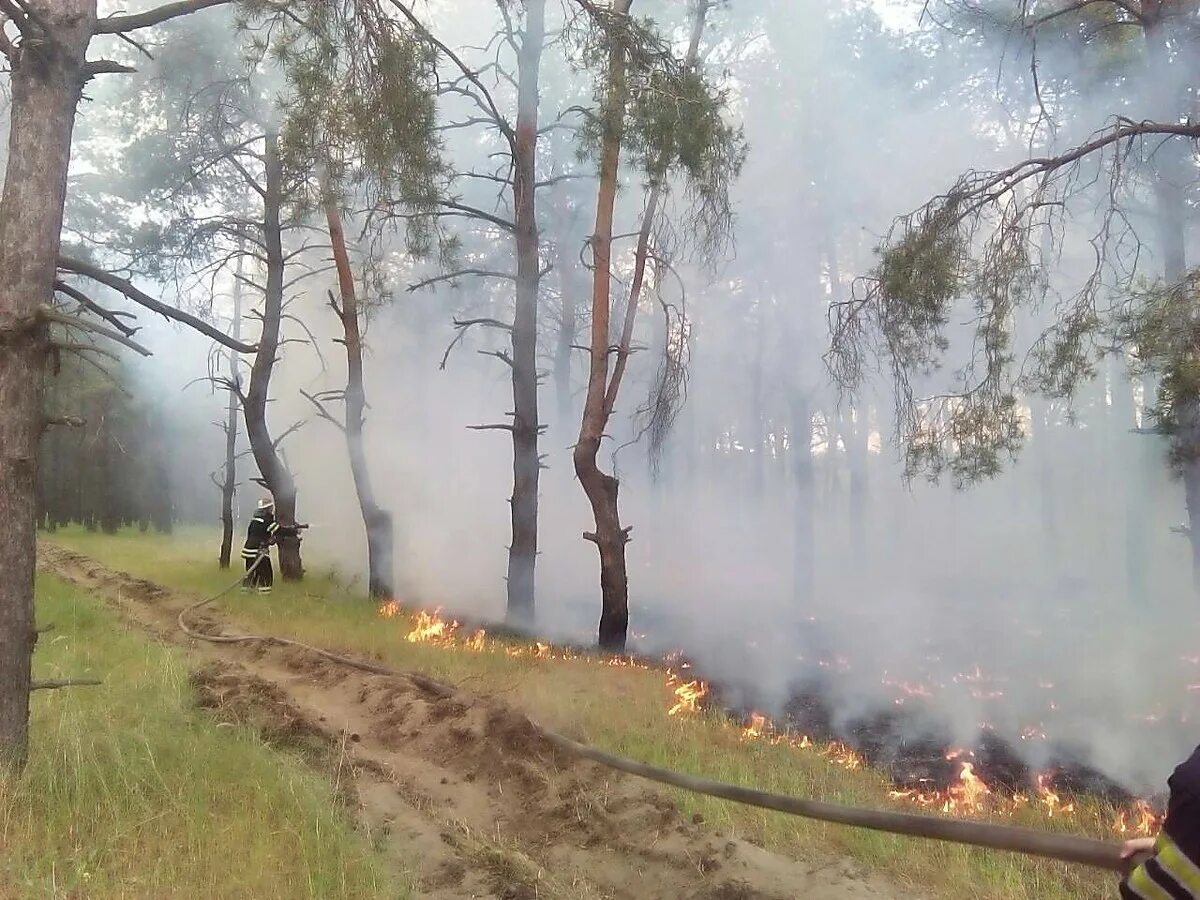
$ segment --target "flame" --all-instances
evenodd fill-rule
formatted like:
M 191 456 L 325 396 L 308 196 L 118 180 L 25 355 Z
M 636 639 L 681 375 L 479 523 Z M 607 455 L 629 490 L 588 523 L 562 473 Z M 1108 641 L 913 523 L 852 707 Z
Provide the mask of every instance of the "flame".
M 1065 801 L 1053 788 L 1053 773 L 1038 775 L 1035 792 L 998 795 L 975 770 L 974 752 L 961 748 L 949 748 L 943 758 L 958 765 L 957 779 L 942 791 L 923 780 L 922 786 L 888 791 L 890 798 L 951 815 L 969 815 L 988 812 L 1007 816 L 1034 804 L 1051 818 L 1075 814 L 1075 803 Z M 613 668 L 652 669 L 648 663 L 628 657 L 591 658 L 538 641 L 529 646 L 507 646 L 486 641 L 486 631 L 480 628 L 467 636 L 458 635 L 459 622 L 442 618 L 441 609 L 419 612 L 406 641 L 450 648 L 462 648 L 471 652 L 503 652 L 510 656 L 563 661 L 580 660 Z M 865 768 L 866 760 L 848 745 L 835 741 L 816 745 L 808 735 L 781 728 L 763 713 L 753 712 L 746 723 L 736 727 L 741 741 L 764 740 L 796 750 L 816 750 L 831 764 L 854 772 Z M 676 717 L 699 713 L 712 690 L 702 679 L 683 680 L 679 673 L 692 669 L 677 651 L 667 659 L 667 686 L 673 693 L 666 715 Z M 1116 811 L 1110 827 L 1118 835 L 1154 835 L 1162 822 L 1146 800 L 1139 799 Z M 885 672 L 883 684 L 899 689 L 898 704 L 908 697 L 932 697 L 932 691 L 925 684 L 891 680 Z M 405 613 L 397 600 L 391 598 L 380 605 L 377 613 L 384 618 L 399 618 Z M 959 674 L 953 680 L 976 685 L 988 679 L 977 666 L 972 672 Z M 1022 740 L 1046 739 L 1043 722 L 1022 730 Z M 822 667 L 847 669 L 850 665 L 843 656 L 819 663 Z M 988 699 L 1002 697 L 1002 692 L 973 688 L 970 693 Z M 1048 690 L 1054 686 L 1046 681 L 1038 686 Z M 1194 692 L 1200 685 L 1187 687 Z
M 1040 801 L 1047 809 L 1047 816 L 1052 817 L 1057 814 L 1062 815 L 1074 812 L 1074 803 L 1063 804 L 1058 794 L 1050 787 L 1051 773 L 1043 773 L 1037 776 L 1037 791 Z
M 423 611 L 419 613 L 414 627 L 407 636 L 407 641 L 411 643 L 430 643 L 450 645 L 454 644 L 454 634 L 458 627 L 458 621 L 447 622 L 441 618 L 441 608 L 430 613 Z
M 1161 825 L 1161 819 L 1154 812 L 1145 800 L 1138 799 L 1130 806 L 1119 811 L 1113 823 L 1113 830 L 1119 834 L 1124 835 L 1131 831 L 1135 834 L 1141 836 L 1150 836 L 1156 834 Z
M 764 733 L 764 729 L 773 728 L 773 725 L 767 717 L 758 713 L 752 713 L 750 719 L 750 724 L 745 727 L 742 734 L 743 739 L 756 739 L 762 737 Z
M 667 686 L 674 686 L 675 703 L 668 711 L 668 716 L 675 716 L 681 713 L 693 714 L 700 711 L 700 702 L 708 695 L 709 689 L 705 681 L 695 680 L 682 683 L 674 672 L 668 672 Z
M 485 647 L 485 643 L 486 631 L 482 629 L 478 629 L 471 637 L 467 639 L 464 645 L 466 649 L 475 652 L 482 652 Z
M 975 774 L 973 764 L 968 762 L 962 762 L 959 777 L 959 783 L 951 787 L 948 792 L 952 795 L 952 799 L 958 803 L 960 808 L 966 811 L 975 812 L 983 808 L 984 799 L 993 793 L 984 781 Z
M 863 768 L 864 759 L 848 746 L 839 742 L 830 742 L 822 752 L 829 760 L 849 771 L 855 771 Z

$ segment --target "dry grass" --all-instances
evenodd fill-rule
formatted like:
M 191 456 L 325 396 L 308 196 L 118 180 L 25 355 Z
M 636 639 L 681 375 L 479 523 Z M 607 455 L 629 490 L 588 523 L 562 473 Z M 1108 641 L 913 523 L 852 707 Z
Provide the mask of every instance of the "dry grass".
M 672 696 L 662 672 L 608 667 L 591 660 L 560 661 L 509 656 L 498 643 L 489 652 L 475 653 L 406 642 L 410 618 L 380 619 L 373 605 L 346 592 L 330 579 L 316 577 L 300 585 L 282 585 L 271 598 L 233 593 L 220 603 L 221 613 L 240 628 L 282 635 L 380 660 L 399 669 L 416 670 L 479 692 L 499 694 L 546 725 L 603 748 L 656 765 L 782 793 L 856 805 L 884 806 L 892 803 L 883 776 L 870 770 L 847 771 L 816 751 L 742 740 L 739 732 L 719 716 L 676 719 L 665 716 Z M 819 861 L 848 856 L 864 870 L 889 877 L 903 893 L 987 900 L 1058 900 L 1114 896 L 1116 879 L 1111 875 L 1028 858 L 829 825 L 677 792 L 676 800 L 686 813 L 702 815 L 712 826 L 798 858 Z M 200 593 L 213 593 L 229 584 L 236 573 L 220 572 L 196 550 L 213 546 L 211 535 L 190 534 L 174 538 L 132 534 L 109 536 L 70 530 L 52 539 L 127 572 Z M 1005 822 L 1112 839 L 1112 810 L 1081 797 L 1074 817 L 1050 818 L 1036 808 L 998 817 Z

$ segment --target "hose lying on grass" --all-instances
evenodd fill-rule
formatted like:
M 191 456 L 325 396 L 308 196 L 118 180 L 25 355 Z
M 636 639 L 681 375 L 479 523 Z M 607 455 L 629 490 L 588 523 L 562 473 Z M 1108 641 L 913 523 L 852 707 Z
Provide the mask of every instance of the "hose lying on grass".
M 454 693 L 454 688 L 431 679 L 412 673 L 404 673 L 376 664 L 338 654 L 295 640 L 268 635 L 244 634 L 211 634 L 196 630 L 188 624 L 186 618 L 191 612 L 213 603 L 233 590 L 268 556 L 264 553 L 259 555 L 242 576 L 218 593 L 189 605 L 180 611 L 177 617 L 177 624 L 181 631 L 190 638 L 218 644 L 233 644 L 258 642 L 299 648 L 351 668 L 369 673 L 395 677 L 406 677 L 419 686 L 439 696 L 448 697 Z
M 539 727 L 543 736 L 554 745 L 614 769 L 696 793 L 817 820 L 915 837 L 960 843 L 992 849 L 1010 851 L 1122 872 L 1126 870 L 1128 862 L 1122 859 L 1120 845 L 1100 840 L 1012 826 L 957 820 L 911 813 L 851 807 L 795 798 L 713 781 L 651 766 L 611 754 Z
M 1121 846 L 1107 841 L 997 824 L 958 820 L 903 812 L 843 806 L 764 792 L 662 769 L 602 751 L 559 734 L 531 721 L 540 734 L 555 747 L 617 770 L 696 793 L 806 818 L 913 837 L 945 841 L 1036 856 L 1124 873 L 1143 857 L 1129 861 L 1121 858 Z M 368 673 L 407 678 L 421 687 L 441 696 L 452 696 L 454 688 L 425 677 L 358 660 L 289 639 L 272 636 L 239 634 L 209 634 L 190 628 L 186 621 L 187 614 L 224 596 L 241 582 L 241 578 L 216 595 L 188 606 L 177 616 L 180 629 L 191 638 L 222 644 L 261 642 L 300 648 L 330 660 Z M 248 572 L 265 557 L 261 555 Z

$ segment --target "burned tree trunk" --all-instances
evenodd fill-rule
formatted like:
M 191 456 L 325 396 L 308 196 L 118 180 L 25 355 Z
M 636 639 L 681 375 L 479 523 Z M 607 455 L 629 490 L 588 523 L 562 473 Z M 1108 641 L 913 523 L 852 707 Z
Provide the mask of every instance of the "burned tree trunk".
M 603 122 L 596 221 L 592 244 L 594 267 L 588 385 L 579 438 L 573 454 L 576 473 L 592 508 L 596 529 L 583 537 L 597 545 L 601 564 L 602 612 L 597 636 L 600 648 L 610 652 L 624 652 L 628 629 L 628 581 L 625 552 L 632 526 L 621 526 L 618 505 L 619 480 L 599 469 L 597 459 L 602 438 L 615 406 L 631 352 L 632 337 L 650 252 L 649 246 L 667 167 L 664 160 L 657 160 L 650 173 L 651 183 L 639 232 L 633 273 L 610 381 L 608 362 L 610 351 L 613 216 L 626 108 L 629 99 L 627 51 L 619 35 L 610 35 L 607 91 L 602 111 Z M 696 3 L 687 64 L 695 65 L 709 3 Z M 627 18 L 632 0 L 614 0 L 611 13 L 617 21 Z
M 76 108 L 85 79 L 85 54 L 95 21 L 95 0 L 60 0 L 38 4 L 39 27 L 49 29 L 54 39 L 22 41 L 21 49 L 11 52 L 11 120 L 6 174 L 0 208 L 0 519 L 4 524 L 0 531 L 0 768 L 22 766 L 27 758 L 30 663 L 34 643 L 33 600 L 35 557 L 35 517 L 38 444 L 43 428 L 43 380 L 41 375 L 48 348 L 48 334 L 38 309 L 52 298 Z
M 284 257 L 282 247 L 281 209 L 283 198 L 283 182 L 277 133 L 272 131 L 266 135 L 263 237 L 266 251 L 267 271 L 262 330 L 251 371 L 248 389 L 242 400 L 246 429 L 252 452 L 262 478 L 274 498 L 276 518 L 280 526 L 279 549 L 280 571 L 285 580 L 301 580 L 303 576 L 299 534 L 296 528 L 296 488 L 292 474 L 281 459 L 267 423 L 266 414 L 270 383 L 279 348 L 284 292 Z
M 369 594 L 376 598 L 389 598 L 394 594 L 393 547 L 393 522 L 391 514 L 377 505 L 363 443 L 363 429 L 366 404 L 363 371 L 363 355 L 358 301 L 340 211 L 334 199 L 327 195 L 324 206 L 339 284 L 341 303 L 332 304 L 343 326 L 343 339 L 347 360 L 347 384 L 344 395 L 344 431 L 353 481 L 365 528 L 368 548 Z
M 596 530 L 583 536 L 597 545 L 601 567 L 602 613 L 599 626 L 599 647 L 610 652 L 624 651 L 628 626 L 628 583 L 624 549 L 630 530 L 621 526 L 617 506 L 618 480 L 600 470 L 596 461 L 607 420 L 608 367 L 611 300 L 613 218 L 626 103 L 628 98 L 626 49 L 617 37 L 610 43 L 607 92 L 603 112 L 604 126 L 600 162 L 595 230 L 591 242 L 594 263 L 589 376 L 579 438 L 573 453 L 574 468 L 593 510 Z M 612 12 L 617 17 L 628 16 L 631 0 L 614 0 Z
M 517 265 L 515 312 L 511 335 L 514 412 L 512 424 L 513 460 L 513 491 L 511 499 L 511 536 L 507 582 L 507 620 L 514 625 L 531 624 L 535 609 L 535 571 L 538 541 L 538 499 L 540 466 L 538 440 L 541 429 L 538 410 L 537 333 L 540 272 L 539 239 L 536 217 L 536 160 L 539 102 L 539 73 L 545 36 L 545 0 L 527 0 L 518 63 L 518 101 L 513 184 Z
M 224 477 L 221 485 L 222 505 L 221 511 L 222 535 L 219 562 L 219 566 L 222 570 L 230 568 L 233 538 L 234 514 L 233 506 L 236 489 L 236 457 L 238 418 L 238 400 L 236 390 L 239 384 L 237 354 L 230 349 L 228 359 L 230 384 L 225 434 L 225 450 Z M 233 289 L 233 301 L 232 338 L 240 341 L 243 265 L 244 256 L 239 253 Z

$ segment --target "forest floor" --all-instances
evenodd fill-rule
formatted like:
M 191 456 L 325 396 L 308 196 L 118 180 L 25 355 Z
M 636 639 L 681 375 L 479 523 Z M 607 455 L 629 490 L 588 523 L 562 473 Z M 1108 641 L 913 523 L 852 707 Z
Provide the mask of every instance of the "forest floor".
M 1113 896 L 1112 876 L 1015 856 L 829 826 L 657 788 L 552 750 L 539 736 L 525 715 L 578 739 L 651 763 L 789 794 L 866 805 L 886 805 L 888 785 L 877 772 L 842 770 L 818 754 L 746 742 L 718 716 L 668 720 L 664 712 L 671 695 L 660 670 L 600 666 L 595 659 L 551 660 L 499 652 L 471 653 L 404 641 L 412 620 L 387 620 L 328 578 L 282 587 L 270 598 L 234 592 L 209 611 L 194 614 L 199 628 L 282 635 L 453 685 L 445 697 L 422 677 L 367 675 L 305 650 L 254 643 L 222 645 L 190 641 L 177 627 L 179 610 L 227 585 L 233 576 L 204 560 L 194 540 L 141 535 L 102 536 L 71 530 L 40 545 L 41 568 L 110 605 L 135 629 L 173 647 L 191 669 L 195 702 L 218 723 L 252 727 L 269 748 L 300 751 L 308 769 L 323 774 L 376 848 L 376 859 L 422 897 L 810 898 L 905 897 L 1052 898 Z M 1103 836 L 1106 811 L 1096 809 L 1095 822 L 1017 821 L 1058 830 L 1080 830 Z M 301 896 L 360 896 L 347 890 Z

